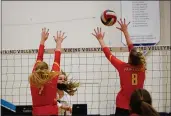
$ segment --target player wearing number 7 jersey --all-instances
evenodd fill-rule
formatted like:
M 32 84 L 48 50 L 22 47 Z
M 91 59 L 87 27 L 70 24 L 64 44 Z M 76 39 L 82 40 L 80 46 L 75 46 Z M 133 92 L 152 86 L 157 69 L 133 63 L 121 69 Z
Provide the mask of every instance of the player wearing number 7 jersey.
M 95 32 L 94 36 L 96 37 L 100 44 L 103 49 L 104 54 L 114 67 L 118 70 L 120 78 L 120 83 L 121 89 L 118 94 L 116 100 L 116 109 L 115 116 L 129 116 L 129 105 L 130 97 L 133 91 L 138 88 L 143 88 L 145 77 L 145 69 L 146 71 L 145 64 L 146 64 L 145 59 L 142 53 L 137 51 L 137 49 L 133 47 L 133 45 L 130 39 L 129 35 L 127 31 L 127 25 L 130 23 L 126 24 L 125 23 L 125 18 L 123 24 L 122 20 L 117 22 L 121 25 L 121 28 L 117 28 L 124 32 L 125 37 L 127 42 L 130 54 L 129 55 L 128 63 L 126 63 L 118 59 L 113 55 L 111 53 L 109 49 L 105 44 L 104 39 L 103 41 L 104 35 L 105 34 L 101 32 L 101 28 L 97 28 L 97 30 L 94 30 Z
M 61 44 L 64 38 L 64 32 L 62 35 L 61 31 L 60 31 L 59 35 L 57 31 L 57 35 L 55 38 L 56 43 L 56 47 L 54 53 L 54 60 L 51 71 L 47 63 L 43 61 L 44 49 L 45 46 L 44 45 L 45 42 L 48 38 L 49 34 L 48 31 L 50 30 L 47 30 L 47 32 L 45 27 L 44 29 L 42 29 L 41 39 L 40 43 L 37 57 L 36 62 L 33 68 L 33 70 L 29 77 L 30 87 L 32 99 L 32 112 L 33 116 L 57 116 L 58 114 L 58 110 L 56 98 L 57 97 L 56 95 L 58 78 L 60 71 L 60 66 L 61 48 Z

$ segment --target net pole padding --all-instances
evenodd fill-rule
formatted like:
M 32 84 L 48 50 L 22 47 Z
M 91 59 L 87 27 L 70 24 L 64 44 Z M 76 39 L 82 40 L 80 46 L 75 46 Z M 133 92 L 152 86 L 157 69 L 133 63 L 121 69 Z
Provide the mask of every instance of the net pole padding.
M 101 53 L 103 51 L 101 47 L 99 48 L 100 47 L 96 47 L 92 48 L 62 48 L 62 53 L 66 54 L 75 53 Z M 11 55 L 24 54 L 36 54 L 38 51 L 38 49 L 21 49 L 23 50 L 19 49 L 21 50 L 2 50 L 0 51 L 2 55 L 4 54 L 9 55 L 7 54 Z M 171 51 L 171 46 L 167 45 L 163 46 L 145 46 L 135 47 L 138 48 L 143 51 L 144 51 L 144 50 L 148 52 L 151 51 Z M 111 52 L 128 52 L 128 47 L 109 47 Z M 55 48 L 51 48 L 49 49 L 45 49 L 45 54 L 53 54 L 55 50 Z

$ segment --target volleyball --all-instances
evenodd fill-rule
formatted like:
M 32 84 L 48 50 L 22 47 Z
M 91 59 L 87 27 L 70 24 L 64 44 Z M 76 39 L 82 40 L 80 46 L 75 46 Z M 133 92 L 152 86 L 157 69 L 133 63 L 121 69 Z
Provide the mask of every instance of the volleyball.
M 101 18 L 101 22 L 106 26 L 111 26 L 115 24 L 117 20 L 117 17 L 115 12 L 111 10 L 106 10 L 102 13 Z

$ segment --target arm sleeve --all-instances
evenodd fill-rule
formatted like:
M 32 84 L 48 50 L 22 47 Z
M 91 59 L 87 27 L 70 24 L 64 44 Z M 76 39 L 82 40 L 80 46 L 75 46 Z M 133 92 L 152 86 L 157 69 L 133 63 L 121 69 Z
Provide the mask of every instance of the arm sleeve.
M 32 72 L 34 71 L 37 64 L 39 62 L 43 61 L 44 49 L 44 45 L 41 45 L 40 43 L 38 53 L 37 57 L 36 62 L 34 65 Z
M 123 62 L 115 57 L 115 56 L 112 55 L 108 47 L 104 47 L 103 50 L 104 53 L 106 57 L 117 70 L 121 67 L 121 65 Z
M 60 62 L 61 52 L 59 51 L 55 51 L 55 55 L 54 62 L 52 67 L 52 71 L 60 71 Z
M 128 46 L 129 53 L 134 47 L 133 44 L 131 44 L 129 45 Z

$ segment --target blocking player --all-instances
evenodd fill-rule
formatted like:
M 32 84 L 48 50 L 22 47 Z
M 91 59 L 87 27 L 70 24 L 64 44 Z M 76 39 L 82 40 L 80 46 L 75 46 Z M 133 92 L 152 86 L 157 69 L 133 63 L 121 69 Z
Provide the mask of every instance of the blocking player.
M 29 77 L 31 94 L 32 96 L 32 105 L 33 109 L 32 110 L 32 114 L 35 116 L 43 116 L 58 115 L 58 109 L 56 99 L 56 95 L 57 87 L 56 89 L 60 68 L 60 64 L 61 48 L 61 44 L 64 38 L 64 33 L 59 32 L 59 35 L 57 31 L 56 44 L 55 55 L 54 62 L 52 68 L 52 70 L 50 71 L 47 63 L 43 61 L 44 48 L 44 44 L 45 42 L 48 38 L 49 34 L 48 32 L 49 30 L 46 31 L 46 28 L 43 28 L 42 31 L 41 35 L 41 39 L 38 52 L 37 59 L 33 69 L 32 73 Z
M 117 29 L 119 29 L 124 33 L 128 46 L 130 52 L 129 54 L 128 63 L 126 63 L 120 60 L 113 55 L 112 54 L 109 49 L 105 43 L 103 39 L 105 33 L 102 33 L 101 28 L 94 29 L 94 32 L 96 32 L 91 34 L 94 35 L 96 37 L 100 44 L 106 57 L 117 70 L 118 70 L 120 79 L 120 86 L 121 88 L 116 98 L 116 109 L 115 116 L 129 116 L 129 105 L 130 97 L 133 91 L 138 88 L 143 88 L 145 77 L 146 64 L 145 59 L 142 53 L 140 52 L 135 48 L 134 48 L 129 36 L 129 34 L 127 30 L 127 27 L 129 23 L 127 25 L 125 20 L 124 18 L 124 24 L 122 20 L 120 22 L 118 21 L 121 27 Z

